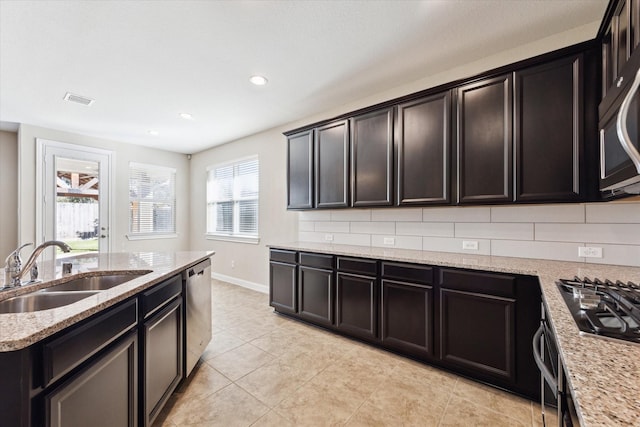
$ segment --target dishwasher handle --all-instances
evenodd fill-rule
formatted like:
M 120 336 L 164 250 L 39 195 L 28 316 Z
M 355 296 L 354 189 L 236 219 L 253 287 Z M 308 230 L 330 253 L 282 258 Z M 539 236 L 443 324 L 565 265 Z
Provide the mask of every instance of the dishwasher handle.
M 185 279 L 189 279 L 196 275 L 199 276 L 203 276 L 206 270 L 211 267 L 211 259 L 207 257 L 207 259 L 199 263 L 194 266 L 189 268 L 183 273 Z
M 545 331 L 545 327 L 542 322 L 541 325 L 533 336 L 532 345 L 534 359 L 537 366 L 545 380 L 549 385 L 556 398 L 558 393 L 558 384 L 557 380 L 545 364 L 540 353 L 541 341 Z

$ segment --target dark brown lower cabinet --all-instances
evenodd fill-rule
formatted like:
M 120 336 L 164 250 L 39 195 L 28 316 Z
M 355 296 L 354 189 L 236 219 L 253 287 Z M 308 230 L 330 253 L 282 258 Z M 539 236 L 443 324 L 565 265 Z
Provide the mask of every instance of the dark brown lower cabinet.
M 295 314 L 297 310 L 297 253 L 294 251 L 270 249 L 270 279 L 269 283 L 270 287 L 270 305 L 279 311 L 284 313 Z
M 453 290 L 442 288 L 440 292 L 441 306 L 441 357 L 444 361 L 481 373 L 499 377 L 508 381 L 514 381 L 515 341 L 514 321 L 515 307 L 515 299 Z
M 45 396 L 45 425 L 50 427 L 89 426 L 101 427 L 124 426 L 137 426 L 137 403 L 138 399 L 137 386 L 137 332 L 132 332 L 94 361 Z
M 407 283 L 383 279 L 382 284 L 381 313 L 381 341 L 384 346 L 402 351 L 412 356 L 420 358 L 431 358 L 433 354 L 433 287 L 426 285 Z
M 152 424 L 156 417 L 183 377 L 183 327 L 182 298 L 178 297 L 167 306 L 144 322 L 143 326 L 144 346 L 144 425 L 148 426 Z
M 335 286 L 333 270 L 319 269 L 319 268 L 304 266 L 299 266 L 298 295 L 298 313 L 300 317 L 311 322 L 326 326 L 334 326 L 334 309 L 333 311 Z
M 336 285 L 337 289 L 336 296 L 336 326 L 338 329 L 355 336 L 369 340 L 377 338 L 377 326 L 378 320 L 377 311 L 377 281 L 376 277 L 372 277 L 349 274 L 339 272 L 337 275 Z

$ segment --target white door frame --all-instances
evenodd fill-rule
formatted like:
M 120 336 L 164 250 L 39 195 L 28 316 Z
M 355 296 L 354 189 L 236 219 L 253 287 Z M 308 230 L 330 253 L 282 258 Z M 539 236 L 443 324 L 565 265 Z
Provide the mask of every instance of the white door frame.
M 39 138 L 36 138 L 36 202 L 35 207 L 36 219 L 35 246 L 47 240 L 51 240 L 55 234 L 55 220 L 52 215 L 46 215 L 52 211 L 48 208 L 55 205 L 55 198 L 49 201 L 48 198 L 55 197 L 55 188 L 47 190 L 47 174 L 55 174 L 55 157 L 60 156 L 74 159 L 96 161 L 101 166 L 99 171 L 100 177 L 99 193 L 100 207 L 100 227 L 106 228 L 105 232 L 101 232 L 107 237 L 99 239 L 99 253 L 107 253 L 111 251 L 112 242 L 110 237 L 112 229 L 112 211 L 113 195 L 112 188 L 114 161 L 115 154 L 113 151 L 73 144 Z M 51 182 L 55 184 L 55 179 L 51 178 Z

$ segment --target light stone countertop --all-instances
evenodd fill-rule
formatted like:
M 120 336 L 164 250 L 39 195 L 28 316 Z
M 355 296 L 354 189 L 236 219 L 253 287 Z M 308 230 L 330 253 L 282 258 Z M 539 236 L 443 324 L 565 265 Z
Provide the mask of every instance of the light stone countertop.
M 525 275 L 538 276 L 541 285 L 543 300 L 546 306 L 564 364 L 569 385 L 582 426 L 640 426 L 640 345 L 604 339 L 581 334 L 557 288 L 556 281 L 561 278 L 585 277 L 640 282 L 640 268 L 620 266 L 506 257 L 354 246 L 299 242 L 268 245 L 274 248 L 414 263 Z
M 55 261 L 44 262 L 39 265 L 40 277 L 43 282 L 15 289 L 0 291 L 0 301 L 68 281 L 70 277 L 79 277 L 102 271 L 126 273 L 143 270 L 150 272 L 117 286 L 100 292 L 74 303 L 62 307 L 34 312 L 0 314 L 0 352 L 19 350 L 37 342 L 69 326 L 146 289 L 214 255 L 213 251 L 189 251 L 187 252 L 150 252 L 93 254 L 59 258 Z M 63 261 L 73 263 L 72 276 L 62 277 L 61 266 Z

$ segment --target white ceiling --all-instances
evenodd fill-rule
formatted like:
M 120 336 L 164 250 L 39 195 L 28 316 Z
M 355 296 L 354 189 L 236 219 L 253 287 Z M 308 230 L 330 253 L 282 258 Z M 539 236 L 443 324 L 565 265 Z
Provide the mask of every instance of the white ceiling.
M 573 28 L 601 20 L 608 0 L 444 0 L 410 1 L 53 1 L 0 0 L 0 122 L 5 128 L 24 123 L 186 153 L 192 153 L 343 105 L 424 77 Z M 90 108 L 62 100 L 67 91 L 97 100 Z M 247 79 L 254 74 L 264 74 L 270 81 L 264 88 L 251 85 Z M 177 115 L 183 111 L 192 114 L 195 120 L 184 120 Z M 157 137 L 147 134 L 152 129 L 158 131 Z

